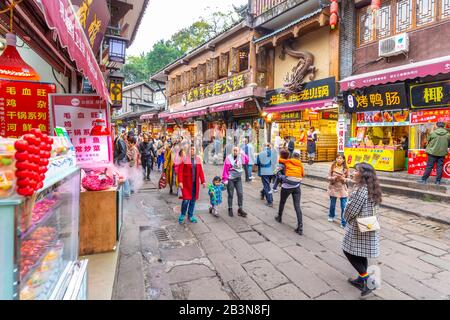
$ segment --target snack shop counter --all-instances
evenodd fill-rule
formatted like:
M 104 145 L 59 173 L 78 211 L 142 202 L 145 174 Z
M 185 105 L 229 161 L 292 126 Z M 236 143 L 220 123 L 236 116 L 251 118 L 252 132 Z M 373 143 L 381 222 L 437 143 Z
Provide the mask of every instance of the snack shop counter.
M 404 170 L 405 166 L 405 161 L 406 155 L 404 150 L 396 150 L 393 148 L 371 147 L 359 147 L 357 148 L 346 148 L 344 153 L 346 158 L 347 164 L 349 167 L 354 168 L 357 163 L 365 162 L 370 164 L 378 171 L 384 171 L 391 172 Z

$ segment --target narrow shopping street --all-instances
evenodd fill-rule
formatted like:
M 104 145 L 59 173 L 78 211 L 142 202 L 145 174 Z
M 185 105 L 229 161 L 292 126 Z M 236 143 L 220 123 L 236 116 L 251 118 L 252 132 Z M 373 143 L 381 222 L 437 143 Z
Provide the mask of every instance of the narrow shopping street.
M 295 234 L 296 221 L 292 203 L 287 203 L 282 225 L 274 220 L 280 195 L 275 195 L 274 209 L 267 207 L 259 197 L 261 183 L 258 177 L 254 182 L 244 184 L 244 206 L 249 214 L 246 219 L 237 216 L 230 218 L 226 211 L 226 204 L 222 204 L 219 219 L 208 213 L 208 199 L 206 191 L 202 191 L 196 210 L 199 220 L 198 224 L 188 223 L 179 226 L 177 220 L 181 202 L 166 190 L 157 190 L 155 183 L 148 183 L 136 194 L 126 201 L 123 231 L 119 249 L 119 259 L 112 299 L 207 299 L 361 299 L 359 291 L 348 284 L 347 279 L 354 276 L 354 270 L 342 254 L 341 243 L 344 233 L 337 222 L 331 223 L 327 221 L 328 197 L 324 190 L 302 185 L 302 207 L 304 218 L 304 236 Z M 368 263 L 381 269 L 381 288 L 364 299 L 449 299 L 450 285 L 450 226 L 385 208 L 381 211 L 382 221 L 381 257 Z M 221 166 L 207 165 L 205 169 L 208 181 L 221 172 Z M 152 181 L 158 181 L 155 174 Z

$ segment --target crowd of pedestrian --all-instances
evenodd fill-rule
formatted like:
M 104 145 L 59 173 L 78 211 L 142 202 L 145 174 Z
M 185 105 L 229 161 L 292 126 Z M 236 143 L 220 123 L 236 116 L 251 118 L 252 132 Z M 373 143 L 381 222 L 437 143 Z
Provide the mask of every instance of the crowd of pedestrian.
M 244 194 L 243 181 L 253 183 L 253 169 L 255 165 L 262 184 L 261 198 L 269 208 L 274 206 L 274 195 L 281 185 L 278 213 L 274 217 L 277 222 L 281 223 L 287 201 L 291 196 L 297 220 L 296 234 L 303 235 L 304 229 L 301 205 L 301 187 L 305 172 L 299 151 L 295 150 L 293 138 L 288 138 L 283 141 L 278 135 L 274 145 L 266 143 L 261 152 L 257 152 L 247 136 L 241 145 L 237 145 L 235 141 L 227 147 L 221 176 L 216 176 L 207 187 L 203 167 L 203 159 L 199 156 L 201 152 L 192 144 L 181 137 L 158 136 L 154 138 L 146 134 L 137 137 L 131 133 L 127 135 L 123 133 L 114 140 L 114 162 L 119 166 L 127 165 L 133 168 L 141 166 L 144 180 L 149 180 L 155 164 L 164 181 L 163 186 L 168 187 L 170 194 L 176 194 L 181 201 L 181 210 L 178 220 L 180 224 L 184 223 L 186 215 L 191 223 L 197 223 L 195 207 L 200 194 L 200 186 L 207 189 L 210 200 L 209 212 L 218 218 L 222 201 L 222 194 L 226 189 L 227 193 L 228 216 L 234 217 L 234 199 L 236 194 L 238 208 L 237 215 L 243 218 L 249 216 L 244 209 Z M 367 258 L 376 258 L 380 253 L 379 242 L 380 238 L 377 207 L 381 202 L 381 191 L 375 170 L 371 165 L 364 163 L 358 164 L 352 176 L 343 155 L 339 154 L 331 166 L 328 175 L 328 193 L 330 200 L 328 221 L 333 222 L 336 217 L 336 207 L 339 199 L 341 213 L 340 224 L 345 230 L 342 246 L 344 254 L 358 273 L 358 277 L 348 280 L 350 284 L 360 289 L 363 296 L 369 293 L 375 288 L 369 282 Z M 312 127 L 307 137 L 307 146 L 310 164 L 314 161 L 315 145 L 318 136 Z M 126 196 L 134 191 L 133 182 L 128 180 L 126 187 Z M 218 155 L 218 139 L 214 138 L 214 156 Z M 353 191 L 349 192 L 349 183 L 354 184 Z

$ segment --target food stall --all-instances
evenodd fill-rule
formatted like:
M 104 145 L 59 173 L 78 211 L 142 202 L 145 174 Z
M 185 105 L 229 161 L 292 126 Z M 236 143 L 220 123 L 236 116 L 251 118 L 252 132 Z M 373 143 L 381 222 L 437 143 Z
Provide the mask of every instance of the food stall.
M 369 87 L 358 91 L 344 93 L 344 98 L 346 111 L 350 113 L 352 117 L 352 133 L 346 144 L 344 153 L 346 157 L 347 163 L 350 167 L 354 167 L 357 163 L 366 162 L 374 166 L 375 170 L 392 172 L 397 171 L 404 170 L 407 157 L 406 151 L 401 149 L 400 144 L 401 137 L 409 135 L 409 111 L 407 108 L 406 92 L 404 83 L 386 85 Z
M 1 160 L 0 173 L 0 240 L 2 249 L 0 251 L 0 300 L 36 300 L 87 299 L 87 260 L 78 260 L 79 202 L 80 172 L 77 167 L 74 151 L 68 139 L 57 137 L 48 137 L 40 131 L 33 129 L 20 140 L 0 138 L 0 156 Z
M 450 130 L 450 110 L 446 109 L 440 109 L 440 110 L 412 112 L 411 117 L 411 148 L 408 153 L 408 173 L 414 175 L 422 176 L 424 173 L 426 168 L 428 157 L 425 150 L 427 140 L 433 129 L 436 122 L 444 122 L 447 130 Z M 443 178 L 450 179 L 450 151 L 444 162 Z M 431 176 L 436 176 L 436 168 L 433 168 Z
M 78 165 L 81 169 L 80 210 L 79 255 L 86 255 L 114 251 L 120 236 L 121 227 L 123 219 L 123 186 L 121 182 L 129 173 L 125 168 L 119 172 L 112 163 L 112 139 L 110 131 L 109 106 L 97 95 L 71 94 L 53 94 L 49 96 L 52 115 L 52 127 L 63 131 L 73 142 Z

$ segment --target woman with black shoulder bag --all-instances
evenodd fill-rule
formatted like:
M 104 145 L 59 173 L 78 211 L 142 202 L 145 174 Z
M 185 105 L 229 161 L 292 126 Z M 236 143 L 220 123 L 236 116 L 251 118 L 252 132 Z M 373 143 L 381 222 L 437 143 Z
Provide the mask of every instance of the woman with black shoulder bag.
M 361 290 L 361 297 L 369 294 L 375 287 L 372 281 L 375 279 L 370 279 L 367 271 L 368 267 L 368 258 L 377 258 L 380 254 L 380 231 L 379 219 L 377 211 L 378 207 L 382 200 L 382 195 L 380 185 L 374 169 L 370 164 L 364 163 L 360 163 L 356 165 L 353 177 L 355 184 L 345 209 L 344 216 L 347 223 L 345 229 L 345 234 L 342 247 L 345 255 L 354 268 L 358 271 L 358 277 L 355 279 L 349 279 L 350 284 Z

